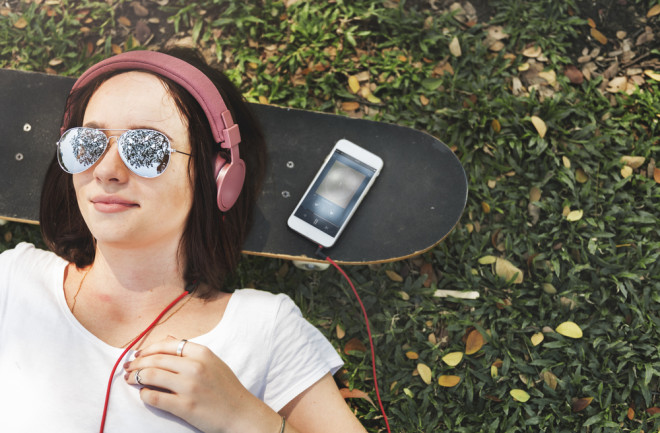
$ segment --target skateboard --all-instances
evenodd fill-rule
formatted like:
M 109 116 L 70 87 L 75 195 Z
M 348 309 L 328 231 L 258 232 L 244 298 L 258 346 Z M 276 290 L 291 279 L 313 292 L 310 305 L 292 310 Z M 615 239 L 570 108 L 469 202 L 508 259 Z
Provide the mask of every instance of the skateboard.
M 244 244 L 244 253 L 305 262 L 320 262 L 315 253 L 317 246 L 287 227 L 287 219 L 333 146 L 340 138 L 345 138 L 380 156 L 385 161 L 383 170 L 336 244 L 325 252 L 339 264 L 370 264 L 400 260 L 421 254 L 442 241 L 458 222 L 467 201 L 467 178 L 459 160 L 445 144 L 431 135 L 402 126 L 329 114 L 250 103 L 252 108 L 262 124 L 268 147 L 270 163 L 263 191 L 258 201 L 253 229 Z M 0 177 L 3 186 L 0 190 L 0 218 L 38 225 L 39 198 L 43 176 L 55 152 L 66 97 L 76 79 L 31 72 L 0 69 Z

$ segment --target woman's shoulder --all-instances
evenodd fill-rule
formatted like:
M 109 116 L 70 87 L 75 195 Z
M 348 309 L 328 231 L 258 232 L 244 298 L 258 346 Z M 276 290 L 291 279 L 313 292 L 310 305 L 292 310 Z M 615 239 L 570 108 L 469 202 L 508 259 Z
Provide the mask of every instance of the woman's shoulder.
M 256 314 L 270 316 L 276 316 L 285 313 L 298 310 L 293 301 L 288 295 L 281 293 L 278 294 L 262 290 L 247 288 L 237 290 L 233 293 L 231 303 L 233 303 L 237 310 L 241 312 L 249 312 Z
M 13 270 L 37 268 L 42 269 L 45 267 L 55 265 L 65 265 L 66 261 L 51 252 L 37 248 L 32 244 L 23 242 L 18 244 L 15 248 L 4 251 L 0 256 L 0 268 L 8 268 Z

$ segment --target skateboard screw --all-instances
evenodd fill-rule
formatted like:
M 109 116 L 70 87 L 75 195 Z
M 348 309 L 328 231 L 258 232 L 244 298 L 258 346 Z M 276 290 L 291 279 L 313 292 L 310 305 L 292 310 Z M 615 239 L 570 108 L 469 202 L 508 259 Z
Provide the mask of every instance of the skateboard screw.
M 282 196 L 285 198 L 289 198 L 290 196 L 290 195 L 289 191 L 285 191 L 287 190 L 283 191 L 282 192 Z
M 24 157 L 22 153 L 18 153 L 15 155 L 15 159 L 18 161 L 24 160 L 23 159 Z
M 295 165 L 293 161 L 288 161 L 286 165 L 287 167 L 287 168 L 291 169 L 294 168 Z
M 31 131 L 31 127 L 32 128 L 30 124 L 29 123 L 25 123 L 27 124 L 24 124 L 23 128 L 24 132 L 28 132 Z

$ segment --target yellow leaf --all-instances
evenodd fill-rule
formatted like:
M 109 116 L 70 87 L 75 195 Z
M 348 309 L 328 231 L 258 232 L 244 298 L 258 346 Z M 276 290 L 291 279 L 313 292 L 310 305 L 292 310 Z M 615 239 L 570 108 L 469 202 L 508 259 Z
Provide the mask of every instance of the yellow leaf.
M 566 217 L 567 220 L 570 221 L 577 221 L 583 218 L 583 210 L 573 210 L 575 211 L 570 211 Z
M 497 258 L 495 264 L 495 273 L 499 276 L 509 281 L 515 277 L 512 284 L 521 284 L 523 281 L 523 274 L 522 270 L 513 265 L 513 264 L 505 259 Z
M 563 165 L 567 168 L 570 168 L 571 166 L 571 164 L 570 159 L 565 156 L 562 156 L 562 161 Z
M 430 384 L 432 379 L 432 373 L 430 368 L 426 365 L 422 363 L 421 363 L 417 365 L 417 370 L 421 378 L 426 384 Z
M 394 271 L 390 270 L 386 270 L 386 273 L 387 275 L 390 279 L 391 280 L 395 282 L 403 282 L 403 279 L 399 274 Z
M 450 375 L 441 375 L 438 379 L 438 383 L 440 386 L 447 387 L 453 387 L 457 385 L 460 381 L 462 379 L 458 376 Z
M 484 256 L 479 259 L 478 260 L 479 263 L 483 265 L 486 265 L 495 263 L 497 259 L 496 257 L 491 255 L 486 255 L 488 256 Z
M 550 86 L 555 86 L 557 83 L 556 73 L 553 69 L 549 71 L 543 71 L 538 73 L 538 76 L 543 79 L 547 81 Z
M 589 397 L 585 398 L 581 398 L 577 399 L 572 402 L 572 408 L 573 412 L 578 412 L 584 409 L 588 406 L 589 406 L 593 399 L 593 397 Z
M 337 324 L 336 327 L 336 332 L 337 338 L 341 340 L 342 339 L 345 337 L 345 331 L 343 327 L 341 325 Z
M 269 103 L 268 98 L 262 95 L 259 95 L 258 99 L 260 104 L 267 104 Z
M 542 119 L 537 116 L 531 116 L 531 120 L 538 133 L 541 138 L 545 137 L 547 131 L 547 127 L 545 123 Z
M 501 130 L 501 125 L 498 119 L 493 119 L 491 122 L 491 127 L 495 133 L 499 133 Z
M 490 213 L 491 209 L 490 205 L 486 202 L 482 202 L 481 204 L 483 212 L 487 214 Z
M 564 336 L 577 339 L 582 337 L 583 333 L 580 327 L 575 323 L 571 321 L 567 321 L 560 324 L 555 330 L 558 333 Z
M 534 346 L 538 346 L 544 339 L 544 337 L 543 333 L 539 332 L 532 335 L 531 340 L 531 341 Z
M 523 72 L 529 70 L 530 66 L 531 65 L 527 62 L 525 62 L 518 66 L 518 70 L 521 72 Z
M 575 173 L 576 181 L 583 184 L 587 182 L 588 180 L 588 175 L 580 168 L 578 168 Z
M 549 387 L 554 390 L 556 389 L 558 383 L 557 378 L 551 371 L 543 371 L 545 372 L 541 373 L 541 377 L 548 387 Z
M 535 45 L 528 47 L 522 52 L 523 56 L 528 57 L 535 58 L 539 57 L 542 53 L 542 51 L 540 47 L 536 45 Z
M 425 95 L 421 95 L 419 96 L 422 106 L 424 106 L 428 105 L 430 101 L 429 100 Z
M 419 356 L 416 352 L 412 351 L 408 351 L 407 353 L 406 351 L 406 356 L 408 359 L 415 360 L 419 358 Z
M 449 45 L 450 52 L 456 57 L 460 57 L 462 54 L 460 43 L 457 37 L 455 35 Z
M 451 352 L 442 357 L 442 360 L 448 365 L 452 367 L 454 367 L 458 365 L 461 361 L 463 357 L 463 353 L 461 352 Z
M 474 329 L 468 335 L 466 342 L 466 347 L 465 354 L 470 355 L 475 353 L 479 351 L 483 346 L 485 342 L 482 334 L 478 330 Z
M 493 365 L 492 364 L 490 369 L 491 371 L 491 376 L 492 378 L 496 378 L 498 375 L 498 370 L 497 366 Z
M 633 169 L 629 166 L 625 165 L 627 166 L 622 167 L 620 171 L 621 175 L 624 179 L 627 178 L 633 174 Z
M 550 283 L 543 283 L 543 285 L 542 286 L 545 293 L 552 295 L 556 294 L 557 292 L 556 288 Z
M 529 195 L 529 201 L 531 202 L 535 202 L 540 201 L 542 194 L 542 193 L 541 189 L 535 186 L 534 186 L 530 188 Z
M 24 29 L 28 24 L 27 20 L 23 17 L 22 16 L 13 24 L 15 28 L 20 29 Z
M 651 8 L 646 14 L 647 18 L 651 18 L 652 17 L 660 14 L 660 4 L 657 4 L 652 7 Z
M 527 402 L 530 398 L 529 394 L 523 390 L 519 389 L 511 389 L 510 394 L 514 399 L 515 400 L 523 403 Z
M 660 81 L 660 73 L 650 70 L 646 70 L 645 69 L 644 74 L 656 81 Z M 658 6 L 660 6 L 659 4 Z
M 634 169 L 636 169 L 643 165 L 645 161 L 645 157 L 641 156 L 622 156 L 620 160 L 622 162 L 626 165 Z
M 348 77 L 348 83 L 351 93 L 355 94 L 359 91 L 360 87 L 359 81 L 358 80 L 356 76 L 352 75 Z

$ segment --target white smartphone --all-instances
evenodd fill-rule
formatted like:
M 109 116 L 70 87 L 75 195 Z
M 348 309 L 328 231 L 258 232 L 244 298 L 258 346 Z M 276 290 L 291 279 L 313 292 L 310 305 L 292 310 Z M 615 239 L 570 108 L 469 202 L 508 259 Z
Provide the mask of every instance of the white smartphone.
M 335 242 L 344 229 L 360 203 L 382 170 L 383 162 L 380 157 L 345 139 L 341 139 L 335 145 L 288 220 L 288 226 L 292 229 L 311 240 L 325 247 L 331 247 Z

